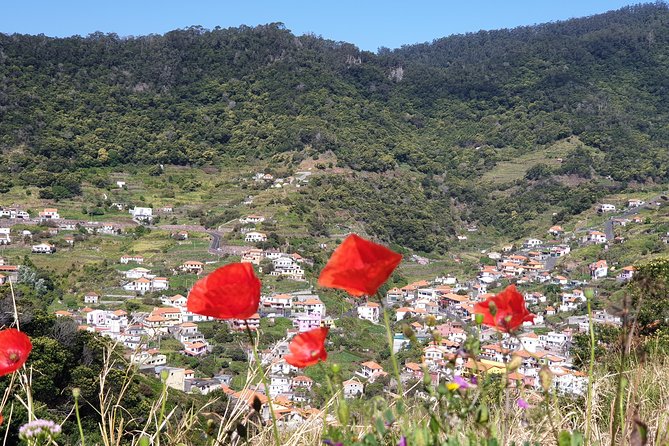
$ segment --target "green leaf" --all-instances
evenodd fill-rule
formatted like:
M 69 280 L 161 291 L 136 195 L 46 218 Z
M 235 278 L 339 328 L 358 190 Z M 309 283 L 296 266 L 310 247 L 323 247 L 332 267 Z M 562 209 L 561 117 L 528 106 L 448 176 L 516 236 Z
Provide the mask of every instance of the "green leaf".
M 571 435 L 568 431 L 564 430 L 559 433 L 558 440 L 558 446 L 571 446 L 571 442 L 572 440 Z

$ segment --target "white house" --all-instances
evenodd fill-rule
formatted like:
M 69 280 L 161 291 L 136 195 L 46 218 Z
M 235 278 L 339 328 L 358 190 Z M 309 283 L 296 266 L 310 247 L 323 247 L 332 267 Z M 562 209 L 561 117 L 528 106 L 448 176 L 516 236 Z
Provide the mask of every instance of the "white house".
M 10 228 L 0 228 L 0 245 L 7 245 L 11 243 Z
M 40 220 L 51 220 L 60 219 L 60 217 L 57 209 L 55 208 L 46 208 L 41 212 L 40 211 L 39 215 Z
M 343 382 L 344 398 L 354 398 L 359 396 L 364 393 L 364 386 L 357 378 L 353 378 Z
M 2 208 L 0 211 L 0 218 L 21 219 L 30 219 L 28 212 L 14 208 Z
M 379 304 L 372 302 L 367 302 L 366 304 L 362 305 L 357 308 L 358 318 L 370 321 L 375 324 L 379 322 Z
M 542 240 L 533 238 L 529 238 L 524 244 L 524 246 L 528 248 L 532 248 L 540 246 L 543 244 Z
M 609 204 L 602 204 L 599 206 L 599 210 L 600 210 L 603 212 L 612 212 L 616 211 L 616 209 L 615 205 Z
M 239 221 L 246 224 L 250 223 L 257 224 L 255 223 L 260 223 L 265 221 L 265 217 L 258 215 L 248 215 L 248 216 L 240 218 Z
M 129 279 L 149 278 L 148 279 L 155 277 L 151 275 L 151 270 L 144 268 L 140 267 L 136 267 L 124 272 L 125 277 Z
M 597 244 L 602 243 L 606 243 L 607 239 L 606 234 L 602 232 L 593 230 L 594 231 L 589 231 L 585 241 L 588 243 L 595 243 Z
M 35 253 L 45 253 L 50 254 L 55 252 L 56 250 L 55 246 L 51 244 L 47 243 L 39 243 L 41 244 L 33 245 L 32 248 L 32 252 Z
M 246 232 L 245 241 L 248 242 L 263 242 L 267 240 L 267 235 L 263 233 L 252 231 L 247 233 Z
M 84 303 L 86 303 L 97 304 L 99 300 L 99 295 L 93 292 L 89 292 L 84 295 Z
M 145 277 L 141 277 L 130 282 L 124 285 L 123 288 L 128 291 L 133 291 L 142 294 L 148 292 L 165 290 L 169 288 L 169 283 L 167 278 L 163 277 L 156 277 L 149 279 Z
M 628 207 L 632 208 L 639 207 L 645 204 L 646 203 L 642 200 L 638 199 L 629 199 L 628 202 Z
M 636 270 L 637 269 L 633 266 L 626 266 L 621 269 L 621 271 L 616 277 L 617 280 L 622 282 L 626 282 L 632 279 L 633 276 Z
M 135 207 L 129 211 L 135 221 L 146 223 L 150 223 L 153 219 L 153 209 L 144 207 Z
M 608 265 L 606 260 L 600 260 L 589 265 L 592 280 L 604 278 L 608 275 Z
M 123 264 L 127 264 L 131 262 L 134 262 L 139 264 L 143 264 L 144 260 L 143 256 L 133 255 L 123 255 L 120 259 L 120 263 Z
M 192 274 L 198 274 L 198 275 L 202 273 L 204 268 L 204 264 L 202 262 L 196 261 L 191 261 L 193 260 L 184 262 L 181 266 L 181 270 Z

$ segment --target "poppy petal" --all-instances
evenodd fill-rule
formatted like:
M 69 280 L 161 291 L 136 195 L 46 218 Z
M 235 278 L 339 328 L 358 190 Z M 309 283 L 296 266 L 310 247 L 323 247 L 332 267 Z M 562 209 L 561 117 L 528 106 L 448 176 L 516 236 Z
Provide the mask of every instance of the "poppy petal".
M 374 243 L 353 234 L 344 240 L 340 246 L 334 251 L 327 264 L 320 274 L 318 281 L 319 286 L 345 290 L 353 296 L 374 295 L 380 286 L 385 282 L 402 260 L 401 255 L 383 246 Z
M 290 353 L 284 357 L 287 363 L 299 368 L 303 368 L 318 363 L 320 360 L 325 361 L 327 358 L 327 353 L 324 345 L 329 329 L 327 328 L 318 328 L 316 329 L 301 333 L 295 336 L 289 345 Z
M 22 332 L 12 328 L 0 331 L 0 377 L 14 372 L 20 368 L 26 361 L 32 349 L 32 345 L 29 337 Z
M 253 270 L 252 266 L 248 263 L 234 263 L 222 267 L 195 283 L 188 296 L 187 305 L 188 310 L 194 313 L 222 319 L 247 319 L 257 313 L 260 300 L 260 291 L 261 285 Z

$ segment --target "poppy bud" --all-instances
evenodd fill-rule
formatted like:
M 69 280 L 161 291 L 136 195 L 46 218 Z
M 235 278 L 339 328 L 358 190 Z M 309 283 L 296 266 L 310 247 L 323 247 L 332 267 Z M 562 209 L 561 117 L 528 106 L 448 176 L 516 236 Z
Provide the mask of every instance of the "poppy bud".
M 539 372 L 539 376 L 541 385 L 544 391 L 549 391 L 551 387 L 552 383 L 552 373 L 549 368 L 545 365 L 543 366 L 542 366 Z
M 475 321 L 476 325 L 482 325 L 484 319 L 484 315 L 479 313 L 475 314 Z
M 435 316 L 433 315 L 428 315 L 426 318 L 426 324 L 431 327 L 433 327 L 436 325 L 437 321 Z
M 415 336 L 415 334 L 412 328 L 407 324 L 403 324 L 402 329 L 404 336 L 410 339 L 413 339 Z
M 507 367 L 509 372 L 513 372 L 519 368 L 522 363 L 522 359 L 519 355 L 514 355 L 511 360 L 508 364 Z
M 350 413 L 348 405 L 345 399 L 342 399 L 337 409 L 338 418 L 341 424 L 345 426 L 348 425 L 349 417 L 350 417 Z
M 488 422 L 489 416 L 488 408 L 486 404 L 482 403 L 478 408 L 477 410 L 476 417 L 476 421 L 481 424 L 486 423 Z
M 169 372 L 166 370 L 162 370 L 160 374 L 160 378 L 162 382 L 166 382 L 169 376 Z
M 74 398 L 79 398 L 81 393 L 81 392 L 80 388 L 74 388 L 73 387 L 72 392 Z
M 491 300 L 488 304 L 488 308 L 490 313 L 493 317 L 497 314 L 497 305 L 492 301 Z
M 432 333 L 435 343 L 440 343 L 442 339 L 442 336 L 440 332 L 436 330 L 435 329 Z
M 341 365 L 337 363 L 333 363 L 335 364 L 332 364 L 331 369 L 334 374 L 339 374 L 341 371 Z
M 423 373 L 423 384 L 425 387 L 429 387 L 430 386 L 432 381 L 431 376 L 429 373 Z
M 590 288 L 589 288 L 585 290 L 584 294 L 587 300 L 592 300 L 594 296 L 594 290 Z

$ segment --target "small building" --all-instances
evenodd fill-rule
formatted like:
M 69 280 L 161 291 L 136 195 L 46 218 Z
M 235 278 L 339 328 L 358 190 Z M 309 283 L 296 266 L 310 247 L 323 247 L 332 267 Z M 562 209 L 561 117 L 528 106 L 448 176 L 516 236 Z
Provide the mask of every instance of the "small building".
M 194 274 L 198 274 L 198 275 L 202 273 L 204 268 L 204 263 L 197 261 L 185 261 L 181 266 L 181 270 L 188 273 Z
M 608 265 L 606 260 L 600 260 L 589 265 L 590 273 L 593 280 L 604 278 L 608 275 Z
M 265 217 L 258 215 L 248 215 L 248 216 L 240 218 L 239 221 L 246 224 L 250 223 L 254 224 L 261 223 L 265 221 Z
M 142 223 L 151 223 L 153 219 L 153 209 L 144 207 L 135 207 L 129 211 L 135 221 Z
M 144 260 L 143 256 L 133 255 L 123 255 L 120 259 L 120 263 L 123 264 L 127 264 L 131 262 L 133 262 L 139 264 L 143 264 Z
M 364 386 L 357 378 L 353 378 L 341 383 L 343 384 L 344 398 L 355 398 L 364 394 Z
M 84 295 L 84 303 L 91 304 L 97 304 L 99 300 L 99 295 L 93 292 L 89 292 Z
M 40 220 L 53 220 L 60 219 L 60 216 L 57 209 L 55 208 L 46 208 L 41 212 L 39 212 L 39 216 Z
M 248 242 L 263 242 L 267 240 L 267 235 L 263 233 L 252 231 L 245 234 L 245 241 Z
M 32 248 L 32 253 L 36 253 L 51 254 L 55 252 L 56 250 L 55 246 L 49 243 L 39 243 L 41 244 L 33 245 Z
M 611 204 L 608 204 L 604 203 L 606 204 L 601 204 L 598 209 L 599 211 L 604 212 L 615 212 L 616 210 L 616 206 Z
M 367 302 L 366 304 L 362 305 L 357 308 L 358 317 L 361 319 L 367 320 L 375 324 L 379 322 L 380 307 L 379 304 L 372 302 Z

